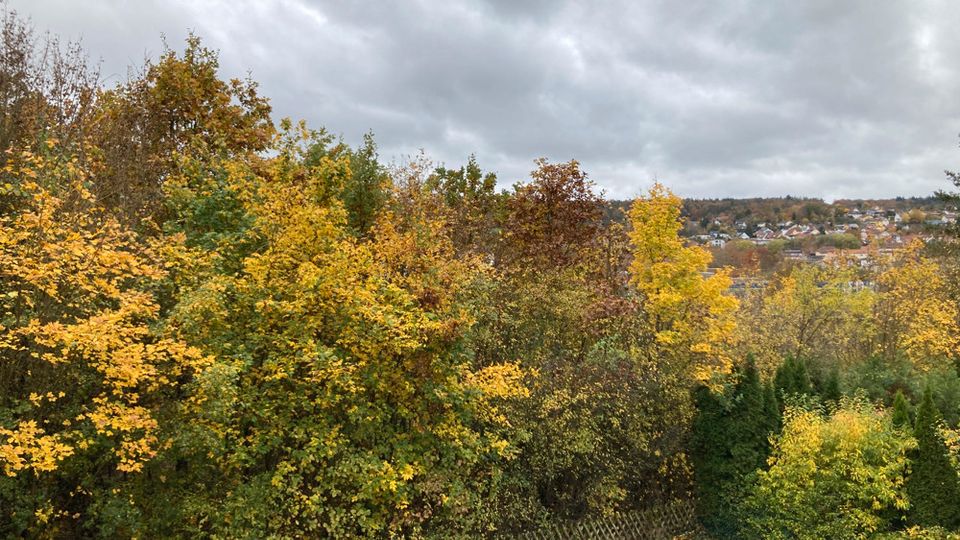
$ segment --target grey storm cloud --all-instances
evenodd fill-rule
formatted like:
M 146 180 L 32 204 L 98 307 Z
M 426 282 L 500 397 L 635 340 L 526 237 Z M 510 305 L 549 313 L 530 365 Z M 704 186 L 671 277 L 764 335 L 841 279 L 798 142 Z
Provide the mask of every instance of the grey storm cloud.
M 960 31 L 960 4 L 952 1 L 651 1 L 569 2 L 536 0 L 371 2 L 303 0 L 272 1 L 8 0 L 9 6 L 32 19 L 36 28 L 81 41 L 112 83 L 125 79 L 128 68 L 162 51 L 161 34 L 176 49 L 190 30 L 219 52 L 225 76 L 252 75 L 272 102 L 277 117 L 288 116 L 328 129 L 355 144 L 368 129 L 375 133 L 384 159 L 401 159 L 422 149 L 434 160 L 457 166 L 472 153 L 506 185 L 525 178 L 535 158 L 577 159 L 610 197 L 623 198 L 639 195 L 656 177 L 682 195 L 697 197 L 802 195 L 828 198 L 926 195 L 946 185 L 942 170 L 960 167 Z

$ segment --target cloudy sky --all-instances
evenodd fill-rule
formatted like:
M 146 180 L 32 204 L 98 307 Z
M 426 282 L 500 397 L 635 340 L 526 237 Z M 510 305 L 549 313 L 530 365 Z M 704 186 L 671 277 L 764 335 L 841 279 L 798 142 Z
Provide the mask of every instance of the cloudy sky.
M 450 1 L 342 1 L 8 0 L 9 6 L 30 17 L 37 28 L 82 41 L 111 83 L 126 78 L 127 67 L 162 51 L 161 35 L 178 48 L 190 29 L 219 51 L 225 76 L 252 74 L 272 101 L 276 117 L 291 116 L 340 134 L 351 144 L 373 129 L 387 161 L 423 150 L 434 160 L 454 166 L 474 152 L 483 168 L 497 171 L 504 186 L 525 178 L 535 158 L 577 159 L 611 198 L 634 197 L 656 177 L 682 195 L 695 197 L 805 195 L 828 198 L 924 195 L 946 186 L 943 169 L 960 169 L 960 2 L 911 0 L 817 1 L 630 1 L 585 2 L 534 0 Z

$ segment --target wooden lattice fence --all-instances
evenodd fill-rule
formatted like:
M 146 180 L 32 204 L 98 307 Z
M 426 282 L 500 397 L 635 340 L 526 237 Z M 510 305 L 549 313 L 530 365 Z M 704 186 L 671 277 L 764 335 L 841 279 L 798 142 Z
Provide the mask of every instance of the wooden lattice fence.
M 516 538 L 520 540 L 629 540 L 694 539 L 704 538 L 705 534 L 696 517 L 694 503 L 690 501 L 677 501 L 672 503 L 643 510 L 630 512 L 607 517 L 587 519 L 559 525 L 546 529 L 524 533 Z

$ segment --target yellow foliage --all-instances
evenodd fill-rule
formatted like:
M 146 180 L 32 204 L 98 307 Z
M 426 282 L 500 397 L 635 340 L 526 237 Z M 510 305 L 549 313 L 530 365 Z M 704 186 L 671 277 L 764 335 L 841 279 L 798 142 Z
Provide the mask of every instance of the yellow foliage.
M 726 293 L 731 283 L 730 273 L 725 268 L 708 277 L 703 277 L 711 260 L 709 252 L 697 246 L 685 246 L 679 234 L 682 227 L 681 212 L 682 200 L 657 182 L 645 197 L 638 198 L 631 207 L 629 217 L 632 227 L 629 235 L 633 251 L 633 260 L 630 266 L 631 282 L 644 297 L 643 307 L 653 339 L 650 348 L 654 358 L 667 349 L 694 357 L 689 370 L 694 379 L 706 381 L 716 372 L 728 372 L 732 364 L 729 351 L 736 325 L 734 315 L 739 302 Z
M 880 299 L 877 305 L 876 315 L 881 333 L 880 347 L 882 352 L 888 355 L 901 351 L 922 370 L 926 370 L 945 360 L 952 360 L 960 347 L 960 313 L 955 303 L 950 301 L 946 285 L 940 267 L 932 260 L 921 256 L 922 243 L 918 241 L 898 254 L 890 267 L 879 276 Z
M 63 437 L 59 434 L 48 435 L 38 427 L 36 421 L 30 420 L 20 422 L 15 430 L 10 430 L 0 427 L 0 438 L 3 442 L 0 446 L 0 460 L 3 464 L 5 474 L 9 476 L 16 476 L 18 471 L 29 468 L 35 471 L 50 471 L 55 470 L 59 461 L 73 454 L 75 450 L 70 446 L 62 442 Z
M 505 413 L 497 407 L 495 400 L 529 397 L 530 391 L 524 384 L 525 371 L 516 363 L 503 363 L 482 368 L 474 372 L 468 372 L 465 378 L 465 384 L 467 388 L 475 388 L 480 394 L 480 400 L 476 405 L 482 418 L 503 426 L 510 426 L 510 420 Z M 507 441 L 498 441 L 496 445 L 498 453 L 505 454 Z
M 817 412 L 790 407 L 784 412 L 784 428 L 775 440 L 768 470 L 758 471 L 758 481 L 747 504 L 749 519 L 756 537 L 777 538 L 780 530 L 794 538 L 862 538 L 881 531 L 887 522 L 886 513 L 894 509 L 903 510 L 909 507 L 905 485 L 909 450 L 916 447 L 916 441 L 893 429 L 886 417 L 864 401 L 844 399 L 839 409 L 826 418 Z
M 46 472 L 55 470 L 59 461 L 94 444 L 93 433 L 113 441 L 119 471 L 137 471 L 156 451 L 157 422 L 141 401 L 162 388 L 171 385 L 188 370 L 202 369 L 206 361 L 196 349 L 156 335 L 149 325 L 159 317 L 156 301 L 140 286 L 161 279 L 165 274 L 131 234 L 96 206 L 85 186 L 90 179 L 84 166 L 75 158 L 63 162 L 23 152 L 3 170 L 7 178 L 19 183 L 23 199 L 18 212 L 0 216 L 0 280 L 6 289 L 0 292 L 0 318 L 5 336 L 0 342 L 0 355 L 9 381 L 16 377 L 25 382 L 22 388 L 3 387 L 5 391 L 19 393 L 33 408 L 17 421 L 17 429 L 0 429 L 0 445 L 5 473 L 11 475 L 24 468 Z M 93 394 L 83 395 L 70 384 L 92 389 Z
M 829 267 L 802 265 L 794 268 L 787 274 L 773 280 L 765 290 L 748 298 L 739 312 L 739 341 L 745 350 L 754 354 L 760 372 L 770 376 L 786 356 L 828 360 L 844 365 L 862 359 L 870 353 L 875 332 L 872 315 L 877 295 L 869 288 L 857 289 L 851 286 L 858 279 L 852 267 L 844 265 Z
M 444 478 L 436 472 L 442 466 L 474 471 L 515 453 L 502 433 L 508 427 L 499 402 L 526 394 L 520 369 L 511 363 L 472 372 L 459 344 L 474 317 L 459 295 L 488 269 L 474 259 L 457 259 L 442 220 L 426 211 L 411 193 L 411 211 L 400 215 L 385 211 L 362 240 L 348 230 L 345 210 L 334 194 L 350 172 L 345 157 L 327 153 L 308 166 L 282 152 L 280 156 L 249 163 L 227 163 L 225 181 L 241 202 L 258 248 L 241 257 L 234 272 L 207 274 L 195 282 L 184 275 L 186 286 L 169 321 L 172 331 L 216 357 L 188 406 L 195 422 L 221 441 L 222 455 L 212 455 L 230 476 L 261 456 L 275 456 L 269 479 L 271 501 L 284 501 L 270 515 L 274 529 L 303 532 L 300 523 L 344 523 L 345 530 L 383 530 L 421 521 L 431 514 L 456 510 L 473 496 L 468 490 L 446 487 L 452 482 L 473 483 L 474 472 Z M 266 504 L 259 499 L 243 506 Z M 243 407 L 245 417 L 232 412 Z

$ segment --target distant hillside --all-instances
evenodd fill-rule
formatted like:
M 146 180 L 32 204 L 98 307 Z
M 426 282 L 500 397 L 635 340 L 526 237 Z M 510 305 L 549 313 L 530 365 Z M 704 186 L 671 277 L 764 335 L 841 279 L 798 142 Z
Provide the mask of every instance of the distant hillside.
M 715 223 L 732 226 L 739 222 L 752 229 L 759 223 L 778 223 L 790 221 L 797 223 L 849 223 L 848 213 L 855 210 L 863 211 L 874 208 L 899 212 L 908 212 L 915 209 L 925 212 L 936 212 L 945 210 L 946 204 L 935 197 L 918 197 L 886 199 L 845 199 L 827 203 L 821 199 L 787 196 L 774 198 L 760 198 L 684 199 L 683 214 L 691 225 L 698 225 L 705 230 Z M 628 209 L 632 200 L 611 200 L 606 214 L 609 220 L 623 221 L 622 213 Z

